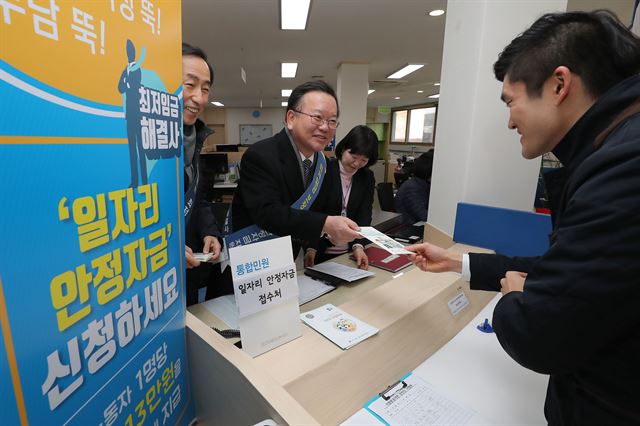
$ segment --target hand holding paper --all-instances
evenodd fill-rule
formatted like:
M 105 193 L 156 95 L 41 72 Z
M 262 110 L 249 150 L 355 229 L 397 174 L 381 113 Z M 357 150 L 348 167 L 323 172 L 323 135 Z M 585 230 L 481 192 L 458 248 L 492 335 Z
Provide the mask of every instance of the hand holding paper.
M 349 218 L 340 216 L 327 216 L 322 232 L 326 234 L 330 241 L 335 245 L 345 244 L 359 237 L 358 231 L 359 228 L 357 224 Z
M 462 254 L 451 252 L 434 245 L 427 243 L 406 246 L 407 250 L 413 252 L 410 258 L 419 269 L 430 272 L 447 272 L 451 271 L 461 273 L 462 269 Z

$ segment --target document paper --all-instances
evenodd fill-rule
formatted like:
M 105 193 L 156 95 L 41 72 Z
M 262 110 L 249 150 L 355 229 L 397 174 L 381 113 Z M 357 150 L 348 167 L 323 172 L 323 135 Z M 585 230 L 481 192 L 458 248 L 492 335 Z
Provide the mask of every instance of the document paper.
M 465 408 L 457 403 L 439 393 L 435 388 L 417 376 L 410 373 L 404 378 L 391 388 L 380 394 L 366 404 L 365 408 L 386 424 L 391 426 L 398 425 L 465 425 L 477 414 L 472 410 Z
M 384 234 L 372 227 L 361 227 L 359 232 L 362 236 L 388 252 L 392 254 L 413 254 L 413 253 L 405 249 L 403 245 L 390 237 Z
M 363 278 L 376 275 L 372 272 L 348 266 L 332 261 L 327 261 L 318 264 L 311 267 L 307 268 L 313 270 L 336 277 L 348 282 L 353 282 Z

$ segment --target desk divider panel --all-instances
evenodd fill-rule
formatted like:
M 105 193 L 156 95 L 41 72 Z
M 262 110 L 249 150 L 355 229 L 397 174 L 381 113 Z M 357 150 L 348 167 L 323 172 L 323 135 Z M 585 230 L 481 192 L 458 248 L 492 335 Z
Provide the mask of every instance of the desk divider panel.
M 263 370 L 257 369 L 252 358 L 231 344 L 188 311 L 186 320 L 187 332 L 187 345 L 191 377 L 191 392 L 195 401 L 198 424 L 207 425 L 228 425 L 241 424 L 252 425 L 266 419 L 274 419 L 278 425 L 318 425 L 315 419 L 277 383 Z
M 537 256 L 543 254 L 549 247 L 548 237 L 552 229 L 551 219 L 549 215 L 466 203 L 458 203 L 453 240 L 457 242 L 491 249 L 500 254 L 511 256 Z

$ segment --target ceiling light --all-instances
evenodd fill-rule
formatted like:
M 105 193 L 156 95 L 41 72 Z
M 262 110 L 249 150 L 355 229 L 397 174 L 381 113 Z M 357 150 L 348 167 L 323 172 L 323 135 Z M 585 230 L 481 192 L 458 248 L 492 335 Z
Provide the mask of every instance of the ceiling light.
M 225 105 L 224 104 L 218 101 L 211 101 L 211 105 L 212 104 L 215 106 L 221 107 Z
M 421 90 L 417 90 L 417 93 L 422 93 L 425 91 Z
M 440 86 L 440 85 L 439 81 L 438 83 L 434 83 L 434 86 Z
M 410 64 L 397 71 L 386 77 L 389 79 L 399 79 L 423 67 L 425 65 L 423 64 Z
M 396 100 L 399 100 L 401 98 L 397 96 L 393 98 Z
M 310 0 L 280 0 L 280 29 L 285 30 L 305 30 L 307 23 L 310 4 Z
M 440 9 L 436 9 L 429 12 L 429 15 L 435 17 L 443 15 L 445 12 L 445 11 Z
M 440 95 L 438 94 L 433 94 L 435 95 L 430 95 L 429 98 L 438 99 Z
M 281 63 L 281 77 L 284 78 L 295 78 L 297 70 L 298 64 L 299 63 Z
M 375 89 L 369 89 L 368 91 L 368 95 L 369 95 L 376 91 Z
M 291 95 L 292 91 L 292 89 L 282 89 L 281 92 L 281 96 L 284 97 L 289 97 Z
M 283 101 L 282 103 L 281 101 L 281 106 L 283 107 L 287 107 L 288 105 L 288 101 Z

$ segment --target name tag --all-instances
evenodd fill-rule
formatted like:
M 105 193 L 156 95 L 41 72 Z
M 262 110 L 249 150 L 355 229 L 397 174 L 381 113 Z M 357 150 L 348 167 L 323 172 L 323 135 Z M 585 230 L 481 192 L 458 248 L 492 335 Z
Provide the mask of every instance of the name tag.
M 455 316 L 467 306 L 470 304 L 464 292 L 461 292 L 455 296 L 455 297 L 448 301 L 448 306 L 453 316 Z

